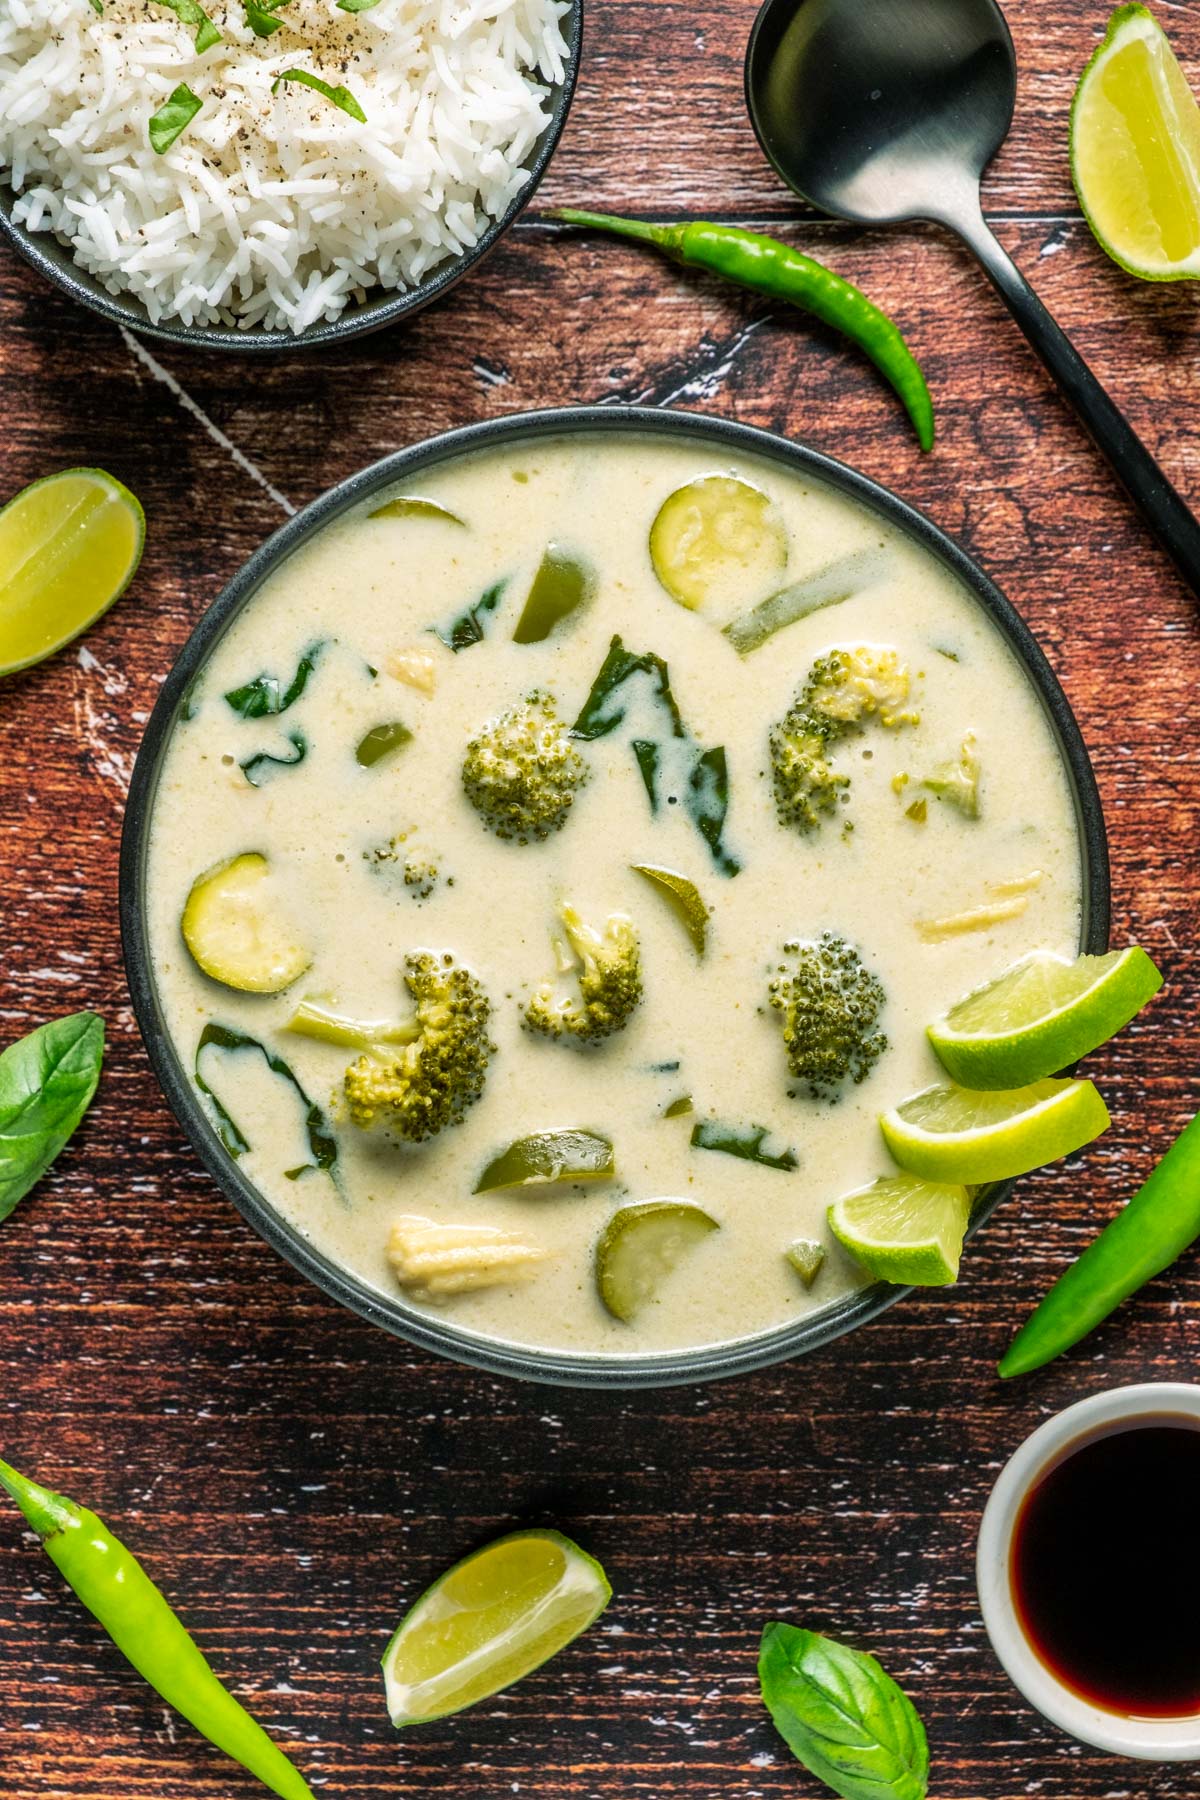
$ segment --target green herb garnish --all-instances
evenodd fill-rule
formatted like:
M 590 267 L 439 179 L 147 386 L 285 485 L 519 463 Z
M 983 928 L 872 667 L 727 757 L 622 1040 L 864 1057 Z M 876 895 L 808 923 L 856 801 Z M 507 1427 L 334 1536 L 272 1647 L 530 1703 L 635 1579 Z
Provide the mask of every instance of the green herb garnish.
M 259 789 L 273 778 L 274 771 L 296 766 L 304 761 L 308 751 L 308 743 L 302 732 L 288 733 L 288 741 L 296 754 L 281 756 L 262 751 L 255 754 L 239 765 L 249 784 Z
M 812 1632 L 777 1622 L 764 1627 L 758 1667 L 763 1700 L 780 1732 L 801 1764 L 844 1800 L 924 1800 L 927 1791 L 929 1760 L 925 1731 L 913 1704 L 874 1658 Z
M 103 15 L 103 0 L 89 0 L 89 3 L 94 11 L 99 15 Z
M 779 1170 L 790 1171 L 798 1168 L 798 1159 L 794 1150 L 790 1148 L 778 1154 L 770 1154 L 763 1147 L 770 1134 L 768 1128 L 759 1126 L 730 1125 L 714 1120 L 703 1120 L 696 1123 L 692 1131 L 690 1141 L 692 1147 L 721 1152 Z
M 314 670 L 325 641 L 316 641 L 305 650 L 289 685 L 284 689 L 279 678 L 262 672 L 247 684 L 225 693 L 226 702 L 241 718 L 250 719 L 279 715 L 285 712 L 301 697 Z
M 345 86 L 334 86 L 305 70 L 292 69 L 282 72 L 272 84 L 272 93 L 278 93 L 281 83 L 290 82 L 302 85 L 320 94 L 341 110 L 361 123 L 367 123 L 366 115 L 357 101 Z
M 255 1038 L 229 1027 L 210 1021 L 203 1028 L 197 1046 L 194 1068 L 195 1083 L 211 1109 L 219 1138 L 230 1155 L 236 1159 L 252 1147 L 249 1141 L 202 1074 L 201 1060 L 207 1048 L 230 1053 L 252 1051 L 261 1055 L 272 1073 L 290 1085 L 304 1108 L 304 1128 L 312 1161 L 285 1172 L 286 1179 L 295 1180 L 312 1169 L 327 1173 L 337 1182 L 338 1146 L 323 1109 L 311 1099 L 288 1064 Z
M 378 4 L 380 0 L 337 0 L 338 8 L 352 14 L 360 13 L 371 9 Z
M 246 21 L 255 35 L 261 38 L 268 37 L 280 29 L 285 22 L 273 15 L 289 0 L 244 0 L 244 8 Z
M 0 1221 L 4 1220 L 52 1164 L 82 1119 L 94 1095 L 100 1073 L 104 1041 L 104 1022 L 93 1012 L 83 1011 L 49 1022 L 16 1041 L 0 1054 Z
M 429 628 L 448 648 L 457 653 L 483 640 L 486 634 L 485 622 L 498 607 L 506 589 L 507 581 L 500 581 L 488 589 L 474 602 L 462 612 L 444 623 Z
M 194 29 L 195 33 L 194 46 L 197 53 L 202 54 L 221 40 L 222 34 L 196 0 L 157 0 L 158 4 L 164 5 L 175 14 L 184 25 Z
M 160 155 L 169 149 L 202 107 L 202 102 L 186 84 L 180 84 L 173 91 L 166 102 L 148 120 L 148 134 L 152 149 Z M 190 705 L 190 690 L 184 706 Z M 184 711 L 184 718 L 192 716 L 190 712 Z

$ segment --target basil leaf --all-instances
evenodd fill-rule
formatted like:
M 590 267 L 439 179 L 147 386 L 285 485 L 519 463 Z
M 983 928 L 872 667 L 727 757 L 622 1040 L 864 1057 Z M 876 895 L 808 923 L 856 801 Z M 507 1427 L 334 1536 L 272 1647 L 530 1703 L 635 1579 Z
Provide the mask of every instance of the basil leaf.
M 309 646 L 304 652 L 288 687 L 284 690 L 278 677 L 262 672 L 248 683 L 225 694 L 226 702 L 241 718 L 250 719 L 279 715 L 287 711 L 302 695 L 315 668 L 319 654 L 324 647 L 324 639 Z
M 759 1126 L 730 1125 L 714 1120 L 703 1120 L 696 1123 L 691 1134 L 690 1143 L 692 1147 L 721 1152 L 783 1171 L 792 1171 L 798 1167 L 798 1158 L 793 1148 L 789 1148 L 777 1155 L 768 1153 L 763 1147 L 770 1134 L 768 1128 Z
M 636 674 L 650 675 L 653 686 L 653 697 L 663 708 L 670 723 L 673 737 L 682 738 L 686 733 L 680 712 L 671 690 L 667 665 L 661 657 L 651 652 L 635 654 L 626 650 L 619 636 L 614 636 L 607 654 L 578 717 L 571 728 L 570 735 L 588 741 L 607 735 L 623 723 L 628 709 L 617 697 L 621 687 Z
M 496 583 L 460 614 L 440 625 L 436 625 L 429 628 L 448 648 L 457 653 L 483 640 L 486 634 L 485 620 L 498 608 L 507 586 L 507 580 Z
M 361 123 L 367 123 L 366 114 L 348 89 L 343 86 L 332 86 L 308 71 L 293 69 L 282 72 L 272 84 L 272 93 L 278 93 L 281 83 L 293 82 L 309 88 L 319 93 L 344 112 Z
M 370 10 L 379 3 L 379 0 L 337 0 L 337 5 L 339 9 L 351 14 L 355 14 Z
M 634 739 L 631 745 L 647 794 L 652 813 L 657 813 L 659 806 L 659 773 L 661 758 L 660 746 L 652 740 Z
M 874 1658 L 812 1632 L 778 1622 L 765 1626 L 760 1647 L 759 1674 L 762 1696 L 776 1726 L 799 1761 L 844 1800 L 925 1800 L 930 1762 L 924 1728 L 912 1703 Z
M 164 105 L 151 116 L 148 123 L 148 134 L 152 149 L 160 155 L 169 149 L 202 107 L 202 102 L 186 84 L 180 84 L 173 91 Z M 191 689 L 184 703 L 190 705 Z M 186 710 L 183 717 L 191 717 Z
M 636 677 L 649 678 L 651 704 L 661 714 L 666 734 L 659 740 L 637 737 L 630 743 L 653 813 L 658 813 L 664 785 L 671 803 L 680 802 L 706 843 L 718 870 L 729 877 L 738 874 L 742 864 L 724 848 L 723 833 L 730 800 L 726 752 L 721 746 L 705 750 L 698 745 L 685 724 L 672 691 L 666 662 L 654 652 L 635 654 L 626 649 L 616 635 L 569 735 L 589 742 L 608 735 L 625 722 L 632 702 L 626 685 Z
M 158 4 L 164 5 L 176 15 L 183 24 L 195 30 L 194 46 L 197 53 L 201 54 L 221 40 L 221 33 L 196 0 L 157 0 Z
M 102 15 L 104 9 L 103 4 L 103 0 L 88 0 L 93 9 L 98 15 Z
M 304 1127 L 312 1160 L 284 1173 L 292 1181 L 311 1170 L 328 1173 L 336 1184 L 338 1177 L 338 1146 L 323 1109 L 311 1099 L 288 1064 L 253 1037 L 210 1020 L 203 1028 L 197 1046 L 194 1067 L 194 1079 L 211 1110 L 218 1136 L 228 1153 L 236 1159 L 252 1147 L 249 1141 L 202 1074 L 201 1060 L 206 1048 L 228 1052 L 254 1051 L 262 1056 L 271 1072 L 291 1086 L 304 1108 Z
M 84 1011 L 46 1023 L 8 1047 L 0 1056 L 0 1221 L 4 1220 L 48 1169 L 80 1123 L 94 1095 L 100 1073 L 104 1042 L 104 1023 L 94 1012 Z
M 293 756 L 277 756 L 265 751 L 258 752 L 239 765 L 249 784 L 259 789 L 273 778 L 273 771 L 294 767 L 303 762 L 308 752 L 308 742 L 301 732 L 291 732 L 287 737 L 295 752 Z
M 726 753 L 723 745 L 701 752 L 689 773 L 685 809 L 708 846 L 716 867 L 727 876 L 737 875 L 742 865 L 723 845 L 723 835 L 729 800 L 729 789 Z

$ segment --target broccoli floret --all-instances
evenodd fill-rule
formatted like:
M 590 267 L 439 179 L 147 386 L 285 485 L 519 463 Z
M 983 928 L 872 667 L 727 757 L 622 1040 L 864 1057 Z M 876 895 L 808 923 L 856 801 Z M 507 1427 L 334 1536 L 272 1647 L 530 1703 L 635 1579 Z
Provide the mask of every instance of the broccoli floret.
M 500 838 L 524 844 L 533 839 L 543 839 L 563 828 L 577 794 L 588 778 L 589 768 L 558 716 L 553 696 L 536 690 L 521 703 L 493 720 L 468 744 L 462 770 L 463 790 L 487 828 Z
M 407 833 L 399 833 L 392 839 L 368 849 L 362 853 L 373 873 L 393 879 L 404 887 L 406 894 L 415 902 L 423 901 L 431 895 L 443 879 L 448 887 L 453 885 L 453 876 L 444 876 L 437 862 L 426 852 L 417 849 L 405 850 Z
M 768 742 L 775 803 L 781 825 L 809 833 L 836 810 L 849 787 L 849 777 L 833 769 L 829 756 L 838 743 L 871 719 L 888 728 L 917 723 L 917 713 L 901 710 L 909 692 L 909 674 L 894 650 L 863 646 L 853 649 L 835 648 L 816 660 L 785 716 L 769 730 Z
M 579 998 L 557 995 L 554 979 L 542 983 L 525 1007 L 524 1022 L 529 1030 L 561 1041 L 570 1040 L 586 1044 L 597 1043 L 625 1027 L 642 997 L 639 940 L 632 920 L 625 914 L 610 915 L 601 932 L 586 924 L 570 904 L 559 907 L 566 943 L 556 940 L 560 975 L 576 974 Z
M 768 738 L 777 815 L 781 824 L 803 832 L 810 831 L 837 808 L 842 793 L 849 787 L 849 776 L 835 772 L 827 759 L 830 746 L 841 734 L 830 721 L 814 713 L 808 705 L 798 699 L 781 721 L 772 726 Z
M 893 649 L 861 646 L 853 649 L 836 647 L 817 660 L 810 669 L 801 698 L 819 715 L 845 727 L 861 724 L 864 719 L 876 717 L 886 728 L 917 722 L 918 714 L 901 710 L 909 692 L 909 672 Z
M 784 957 L 769 984 L 769 1004 L 779 1014 L 790 1072 L 814 1098 L 835 1101 L 846 1081 L 862 1082 L 887 1046 L 887 1038 L 876 1024 L 886 996 L 878 978 L 865 967 L 857 950 L 837 934 L 825 931 L 817 942 L 792 940 L 784 945 Z
M 964 738 L 958 760 L 940 765 L 930 776 L 923 779 L 921 785 L 934 794 L 936 798 L 953 806 L 968 819 L 975 820 L 980 817 L 979 786 L 981 769 L 979 760 L 975 752 L 975 736 L 969 732 Z
M 430 858 L 415 852 L 405 856 L 403 868 L 403 879 L 406 890 L 414 901 L 424 900 L 433 892 L 440 878 L 439 868 Z
M 344 1089 L 350 1119 L 361 1128 L 379 1126 L 400 1139 L 417 1143 L 462 1120 L 467 1108 L 481 1097 L 493 1045 L 489 1039 L 490 1002 L 478 978 L 448 955 L 421 950 L 406 956 L 404 981 L 416 1005 L 414 1040 L 392 1052 L 363 1054 L 345 1072 Z

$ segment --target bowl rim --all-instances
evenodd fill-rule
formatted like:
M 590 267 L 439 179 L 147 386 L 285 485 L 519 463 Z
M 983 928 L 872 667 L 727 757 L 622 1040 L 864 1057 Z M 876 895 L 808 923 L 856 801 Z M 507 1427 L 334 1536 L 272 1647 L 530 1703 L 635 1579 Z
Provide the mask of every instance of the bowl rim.
M 854 499 L 933 555 L 971 591 L 1016 656 L 1039 699 L 1063 762 L 1075 809 L 1081 867 L 1081 949 L 1096 953 L 1107 948 L 1110 910 L 1109 868 L 1104 820 L 1091 762 L 1069 702 L 1040 647 L 1007 598 L 962 549 L 922 513 L 870 478 L 818 450 L 756 427 L 684 410 L 591 405 L 556 407 L 467 424 L 389 454 L 333 486 L 276 530 L 250 557 L 196 623 L 162 685 L 137 753 L 124 822 L 119 869 L 119 909 L 126 970 L 134 1010 L 154 1072 L 192 1147 L 219 1188 L 275 1250 L 326 1294 L 367 1320 L 432 1352 L 485 1371 L 566 1386 L 623 1389 L 691 1384 L 758 1369 L 822 1346 L 875 1317 L 911 1290 L 879 1283 L 860 1290 L 818 1313 L 729 1344 L 625 1356 L 544 1350 L 485 1337 L 378 1292 L 321 1253 L 273 1209 L 223 1148 L 167 1033 L 153 978 L 143 900 L 151 814 L 164 756 L 186 692 L 243 606 L 290 555 L 331 522 L 384 488 L 469 453 L 579 434 L 670 437 L 697 444 L 705 451 L 757 456 Z M 986 1189 L 973 1211 L 972 1235 L 1013 1188 L 1011 1180 Z
M 131 295 L 112 296 L 94 273 L 78 267 L 68 247 L 52 232 L 31 233 L 11 215 L 18 196 L 0 173 L 0 233 L 31 266 L 70 299 L 135 335 L 178 347 L 252 356 L 282 355 L 347 342 L 414 316 L 455 286 L 489 255 L 534 197 L 561 137 L 577 85 L 584 29 L 584 0 L 566 0 L 567 9 L 558 23 L 567 46 L 562 82 L 549 91 L 549 121 L 537 140 L 527 179 L 498 218 L 491 220 L 475 244 L 463 254 L 436 266 L 427 277 L 410 290 L 383 290 L 331 319 L 317 322 L 298 335 L 283 331 L 151 321 L 142 302 Z

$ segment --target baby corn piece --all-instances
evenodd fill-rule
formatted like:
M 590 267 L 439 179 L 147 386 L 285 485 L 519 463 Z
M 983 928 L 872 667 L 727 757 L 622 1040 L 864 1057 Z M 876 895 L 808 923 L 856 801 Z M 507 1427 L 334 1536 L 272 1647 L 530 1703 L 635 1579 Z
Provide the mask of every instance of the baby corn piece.
M 397 680 L 427 695 L 432 695 L 436 687 L 436 669 L 433 656 L 426 650 L 413 646 L 394 651 L 387 660 L 387 672 Z
M 396 1221 L 389 1238 L 388 1256 L 399 1283 L 416 1296 L 433 1300 L 530 1278 L 549 1253 L 497 1228 L 478 1225 L 442 1225 L 418 1216 L 406 1216 Z
M 987 929 L 1019 916 L 1028 908 L 1028 897 L 1020 893 L 961 913 L 937 919 L 917 921 L 917 931 L 924 941 L 933 943 L 961 934 Z

